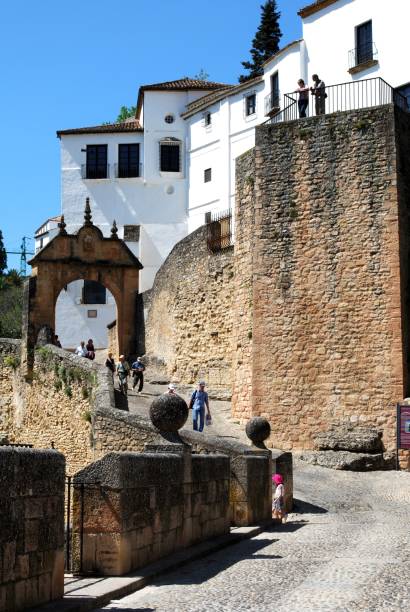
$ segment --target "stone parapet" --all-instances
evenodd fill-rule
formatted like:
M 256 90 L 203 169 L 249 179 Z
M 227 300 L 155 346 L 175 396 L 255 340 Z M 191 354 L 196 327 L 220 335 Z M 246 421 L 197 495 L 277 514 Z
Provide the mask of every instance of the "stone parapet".
M 229 532 L 229 484 L 230 472 L 228 456 L 191 456 L 190 449 L 176 444 L 170 453 L 165 445 L 163 452 L 160 446 L 151 447 L 152 452 L 136 453 L 110 453 L 78 473 L 74 478 L 73 517 L 73 560 L 75 572 L 108 575 L 123 575 L 189 545 Z
M 0 446 L 0 611 L 5 612 L 18 612 L 62 597 L 64 588 L 64 489 L 65 463 L 63 455 L 57 452 Z

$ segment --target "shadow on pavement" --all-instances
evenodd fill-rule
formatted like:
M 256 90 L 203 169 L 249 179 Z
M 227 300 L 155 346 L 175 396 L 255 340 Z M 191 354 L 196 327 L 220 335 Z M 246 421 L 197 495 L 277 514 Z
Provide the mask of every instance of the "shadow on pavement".
M 316 514 L 322 514 L 329 513 L 327 509 L 310 503 L 305 501 L 294 498 L 293 503 L 293 512 L 301 513 Z

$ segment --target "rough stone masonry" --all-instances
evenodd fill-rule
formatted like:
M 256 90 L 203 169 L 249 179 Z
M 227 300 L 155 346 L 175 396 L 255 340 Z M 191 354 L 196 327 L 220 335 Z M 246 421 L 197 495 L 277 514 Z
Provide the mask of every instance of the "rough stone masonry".
M 233 391 L 233 414 L 240 418 L 256 415 L 266 416 L 271 424 L 274 445 L 285 449 L 312 448 L 314 436 L 332 425 L 351 423 L 376 426 L 383 431 L 383 442 L 387 449 L 395 449 L 395 403 L 409 393 L 408 373 L 409 347 L 409 245 L 410 117 L 390 105 L 376 108 L 330 115 L 284 124 L 256 128 L 256 149 L 239 158 L 237 165 L 237 227 L 241 230 L 244 220 L 254 216 L 252 234 L 245 234 L 247 256 L 240 274 L 235 273 L 235 294 L 246 295 L 251 278 L 252 293 L 247 314 L 241 300 L 234 300 L 234 346 L 241 347 L 244 336 L 243 319 L 248 327 L 251 321 L 251 349 L 243 350 L 241 367 L 250 373 L 251 398 L 244 388 L 249 382 L 236 376 Z M 402 467 L 407 467 L 408 456 L 402 453 Z

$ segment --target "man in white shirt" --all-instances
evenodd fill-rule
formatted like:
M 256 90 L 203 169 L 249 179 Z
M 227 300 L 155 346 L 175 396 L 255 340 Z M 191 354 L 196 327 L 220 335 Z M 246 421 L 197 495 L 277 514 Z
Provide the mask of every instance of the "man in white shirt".
M 80 346 L 78 346 L 75 352 L 75 354 L 82 357 L 86 357 L 87 354 L 87 350 L 85 346 L 85 342 L 83 341 L 81 341 Z

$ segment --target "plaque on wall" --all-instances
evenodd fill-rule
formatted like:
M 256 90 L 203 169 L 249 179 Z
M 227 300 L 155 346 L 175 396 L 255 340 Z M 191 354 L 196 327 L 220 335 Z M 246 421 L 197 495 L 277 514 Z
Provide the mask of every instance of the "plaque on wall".
M 93 310 L 95 309 L 91 310 L 88 310 L 87 312 L 88 318 L 97 318 L 97 310 Z
M 138 242 L 140 237 L 140 225 L 124 225 L 124 241 L 131 242 Z

